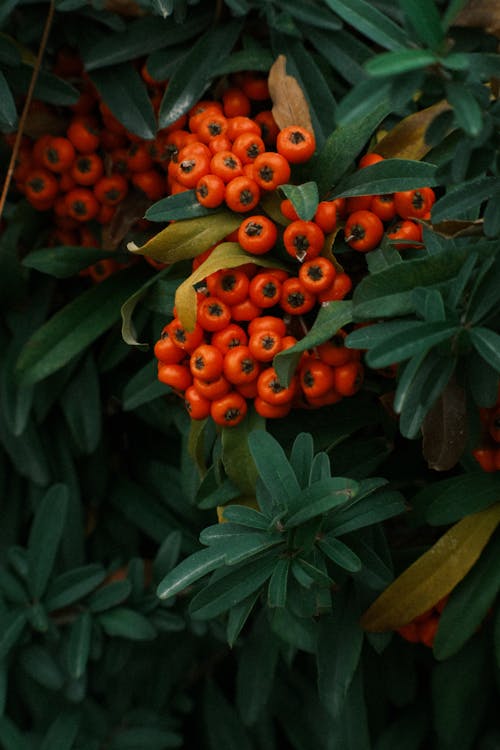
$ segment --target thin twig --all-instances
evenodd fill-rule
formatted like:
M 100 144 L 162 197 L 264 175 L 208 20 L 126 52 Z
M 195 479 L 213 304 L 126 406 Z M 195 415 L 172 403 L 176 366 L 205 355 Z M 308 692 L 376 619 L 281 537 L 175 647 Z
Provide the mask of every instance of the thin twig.
M 2 192 L 0 199 L 0 219 L 2 217 L 10 185 L 15 167 L 27 117 L 45 50 L 52 24 L 55 8 L 55 0 L 50 0 L 48 12 L 39 48 L 26 98 L 18 128 Z

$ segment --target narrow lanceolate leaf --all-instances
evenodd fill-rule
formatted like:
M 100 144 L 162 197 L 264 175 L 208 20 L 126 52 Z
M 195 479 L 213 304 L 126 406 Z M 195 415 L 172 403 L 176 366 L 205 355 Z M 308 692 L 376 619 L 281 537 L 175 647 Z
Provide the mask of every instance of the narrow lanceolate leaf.
M 286 607 L 287 591 L 288 577 L 290 566 L 290 558 L 283 558 L 278 561 L 270 579 L 268 587 L 268 603 L 269 607 Z
M 118 120 L 130 131 L 146 140 L 155 138 L 156 130 L 155 117 L 146 87 L 140 76 L 131 63 L 121 64 L 93 72 L 90 77 L 104 101 Z
M 52 486 L 44 496 L 36 512 L 28 542 L 28 560 L 29 574 L 28 583 L 32 596 L 38 599 L 44 594 L 48 581 L 52 571 L 64 527 L 68 502 L 68 488 L 62 484 L 57 484 Z
M 171 224 L 149 240 L 145 245 L 138 247 L 133 243 L 129 243 L 128 248 L 132 253 L 147 256 L 164 263 L 172 263 L 182 260 L 193 258 L 200 254 L 221 240 L 237 228 L 241 222 L 241 218 L 226 211 L 222 211 L 212 215 L 193 219 L 188 219 Z
M 406 16 L 415 30 L 421 42 L 432 49 L 438 49 L 442 43 L 444 38 L 444 33 L 441 23 L 441 19 L 434 0 L 400 0 L 400 4 Z
M 302 507 L 289 518 L 285 524 L 286 528 L 292 528 L 305 522 L 317 516 L 325 514 L 354 497 L 359 487 L 358 483 L 351 479 L 340 477 L 330 477 L 313 483 L 312 485 L 301 492 L 300 497 L 300 504 Z M 297 502 L 293 504 L 296 506 Z
M 157 591 L 157 595 L 161 598 L 167 598 L 174 595 L 205 575 L 211 572 L 224 563 L 224 554 L 219 547 L 199 550 L 183 561 L 165 576 L 158 586 Z
M 171 124 L 187 111 L 200 98 L 210 82 L 215 70 L 215 65 L 223 61 L 230 53 L 241 31 L 241 22 L 234 20 L 210 29 L 188 48 L 187 53 L 176 68 L 171 78 L 160 107 L 159 118 L 159 127 L 163 128 Z
M 255 430 L 249 435 L 248 440 L 249 447 L 260 477 L 277 506 L 284 508 L 299 495 L 301 490 L 294 472 L 279 442 L 263 430 Z
M 35 332 L 23 348 L 17 363 L 21 381 L 26 384 L 36 383 L 61 368 L 115 323 L 120 317 L 120 306 L 144 279 L 144 273 L 135 267 L 114 275 L 82 294 L 60 310 L 48 321 Z
M 357 121 L 354 128 L 351 122 L 337 127 L 328 138 L 320 154 L 311 177 L 317 181 L 320 197 L 337 183 L 357 157 L 380 123 L 393 109 L 389 95 L 377 103 L 374 108 Z
M 387 159 L 357 171 L 340 183 L 333 192 L 333 198 L 377 194 L 384 194 L 399 191 L 416 189 L 424 185 L 431 186 L 438 184 L 435 177 L 437 167 L 431 163 L 402 159 Z
M 176 221 L 195 218 L 215 213 L 213 209 L 208 209 L 201 205 L 197 199 L 195 189 L 169 196 L 158 201 L 148 208 L 145 214 L 146 219 L 153 222 L 163 222 Z
M 190 607 L 191 616 L 195 619 L 211 619 L 226 611 L 259 589 L 271 575 L 276 564 L 276 557 L 268 555 L 252 561 L 235 570 L 229 569 L 228 573 L 206 587 L 192 599 Z
M 434 224 L 453 217 L 459 217 L 485 200 L 492 197 L 500 195 L 500 181 L 497 177 L 481 176 L 474 179 L 462 183 L 449 189 L 446 194 L 437 201 L 434 205 L 431 212 L 432 222 Z
M 253 260 L 254 256 L 245 253 L 238 243 L 226 242 L 217 246 L 206 261 L 199 266 L 177 289 L 175 297 L 175 303 L 178 317 L 187 330 L 193 330 L 196 322 L 196 296 L 195 285 L 203 280 L 212 273 L 224 268 L 234 268 Z M 279 263 L 259 256 L 259 265 L 272 268 L 279 268 L 283 266 Z M 234 215 L 235 222 L 239 225 L 240 220 Z
M 12 128 L 16 125 L 17 119 L 17 113 L 14 98 L 3 73 L 0 71 L 0 122 L 3 122 L 8 128 Z
M 365 68 L 370 75 L 375 76 L 390 76 L 422 68 L 437 63 L 437 56 L 429 50 L 413 49 L 405 49 L 405 50 L 383 53 L 371 59 L 365 64 Z
M 425 134 L 429 126 L 438 115 L 451 108 L 445 100 L 437 103 L 404 118 L 378 142 L 375 149 L 377 153 L 386 158 L 409 159 L 420 160 L 429 152 L 432 146 L 425 139 Z
M 268 82 L 270 94 L 273 104 L 272 112 L 275 120 L 281 129 L 293 125 L 302 126 L 314 133 L 308 104 L 305 95 L 295 77 L 286 73 L 286 59 L 285 55 L 279 55 L 269 71 Z
M 27 621 L 27 615 L 25 611 L 13 611 L 0 618 L 1 633 L 0 636 L 0 659 L 4 659 L 20 637 Z
M 22 265 L 59 278 L 66 278 L 72 276 L 81 270 L 101 260 L 111 258 L 126 260 L 126 255 L 118 255 L 116 251 L 107 252 L 100 248 L 94 248 L 78 246 L 55 246 L 53 247 L 40 248 L 30 252 L 23 258 Z
M 496 370 L 500 373 L 500 335 L 489 329 L 482 327 L 476 327 L 471 330 L 470 334 L 472 342 L 476 350 L 485 361 Z
M 429 350 L 434 346 L 451 338 L 459 329 L 445 322 L 443 323 L 422 323 L 419 327 L 411 328 L 411 339 L 408 338 L 408 332 L 397 333 L 388 337 L 385 342 L 371 349 L 366 359 L 370 367 L 376 368 L 389 366 L 393 363 L 408 359 L 424 350 Z
M 387 49 L 397 49 L 407 44 L 407 36 L 403 29 L 394 22 L 384 13 L 365 0 L 326 0 L 328 6 L 348 24 L 372 41 Z
M 369 631 L 381 631 L 395 629 L 409 622 L 427 610 L 452 590 L 465 576 L 477 560 L 500 521 L 500 503 L 487 509 L 464 518 L 445 533 L 424 555 L 419 558 L 407 569 L 381 594 L 364 614 L 361 620 L 362 626 Z
M 90 650 L 92 625 L 92 618 L 89 612 L 83 612 L 74 622 L 71 627 L 68 644 L 67 655 L 67 664 L 69 673 L 73 679 L 78 679 L 83 675 L 85 671 Z

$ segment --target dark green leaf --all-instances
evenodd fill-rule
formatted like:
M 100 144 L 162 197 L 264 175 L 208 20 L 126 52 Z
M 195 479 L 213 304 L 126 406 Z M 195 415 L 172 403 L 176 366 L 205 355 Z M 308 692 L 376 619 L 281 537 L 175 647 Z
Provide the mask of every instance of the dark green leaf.
M 251 612 L 259 596 L 260 591 L 257 591 L 230 609 L 228 616 L 227 627 L 227 640 L 230 647 L 232 648 L 235 643 Z
M 52 581 L 46 595 L 46 605 L 48 613 L 68 606 L 78 601 L 95 589 L 102 583 L 106 575 L 105 571 L 100 564 L 90 564 L 66 571 Z
M 271 575 L 276 563 L 276 557 L 267 555 L 234 570 L 230 569 L 226 574 L 207 586 L 192 598 L 190 606 L 190 612 L 193 619 L 210 619 L 221 614 L 240 602 L 259 589 Z
M 404 30 L 382 12 L 372 5 L 364 0 L 326 0 L 328 6 L 347 23 L 370 40 L 387 49 L 396 49 L 406 45 L 408 41 Z
M 169 729 L 164 729 L 151 726 L 147 726 L 139 727 L 119 728 L 109 743 L 110 750 L 138 750 L 138 748 L 148 748 L 148 750 L 164 750 L 167 748 L 177 748 L 182 746 L 182 739 L 179 734 Z
M 421 42 L 432 49 L 438 50 L 443 42 L 444 35 L 438 10 L 433 0 L 400 0 L 400 4 L 406 16 L 415 30 Z
M 45 592 L 52 571 L 64 528 L 65 519 L 68 502 L 68 488 L 62 484 L 55 484 L 46 493 L 37 508 L 28 541 L 29 588 L 34 598 L 39 599 Z
M 211 14 L 202 8 L 201 12 L 191 11 L 189 20 L 181 25 L 174 24 L 173 19 L 163 21 L 156 16 L 146 16 L 139 20 L 127 23 L 124 31 L 120 33 L 111 35 L 107 34 L 102 36 L 99 40 L 84 52 L 84 63 L 87 71 L 132 60 L 168 46 L 179 44 L 188 40 L 203 30 L 210 19 Z
M 89 611 L 93 613 L 102 612 L 120 604 L 128 598 L 132 591 L 132 585 L 129 579 L 113 581 L 110 583 L 105 583 L 94 592 L 88 601 Z
M 489 329 L 481 327 L 475 327 L 470 330 L 470 334 L 471 340 L 476 350 L 485 361 L 500 373 L 500 335 Z
M 466 363 L 467 380 L 473 399 L 478 406 L 487 408 L 492 406 L 496 403 L 498 390 L 498 373 L 494 368 L 474 351 L 467 356 Z
M 394 363 L 408 359 L 449 339 L 461 329 L 454 326 L 452 327 L 446 322 L 441 323 L 421 323 L 419 327 L 411 327 L 411 340 L 409 336 L 409 330 L 394 334 L 388 337 L 385 342 L 376 346 L 370 350 L 366 357 L 367 364 L 371 367 L 376 368 L 386 367 Z
M 153 222 L 164 222 L 184 220 L 209 215 L 213 213 L 213 209 L 208 209 L 202 206 L 197 199 L 195 190 L 187 190 L 187 191 L 166 197 L 158 201 L 148 208 L 145 214 L 146 219 Z
M 34 333 L 21 352 L 18 362 L 18 367 L 22 382 L 27 384 L 38 382 L 62 367 L 115 323 L 120 318 L 120 308 L 124 301 L 141 282 L 144 277 L 137 269 L 133 268 L 114 275 L 82 294 L 56 313 L 52 318 Z
M 31 750 L 31 745 L 28 744 L 28 741 L 23 734 L 7 716 L 0 716 L 0 741 L 5 749 L 6 750 Z
M 20 51 L 14 41 L 6 35 L 0 38 L 0 63 L 10 66 L 15 66 L 21 64 L 21 56 Z M 18 1 L 16 0 L 12 3 L 12 0 L 10 4 L 14 4 Z M 5 4 L 8 8 L 9 0 Z M 3 8 L 0 12 L 3 15 Z M 0 20 L 2 17 L 0 14 Z
M 425 357 L 416 373 L 404 404 L 401 410 L 400 425 L 400 433 L 412 440 L 417 436 L 424 418 L 445 388 L 451 377 L 456 367 L 456 357 L 441 357 L 436 351 L 431 350 Z
M 165 576 L 158 586 L 157 591 L 157 595 L 162 599 L 170 597 L 174 595 L 207 574 L 224 564 L 224 553 L 219 546 L 213 548 L 203 549 L 193 554 L 184 560 Z
M 50 651 L 41 645 L 33 644 L 22 650 L 19 657 L 19 663 L 21 667 L 31 678 L 44 687 L 52 691 L 56 691 L 60 690 L 64 683 L 65 676 L 60 666 Z
M 256 529 L 265 530 L 269 530 L 269 519 L 262 513 L 252 508 L 236 504 L 230 504 L 224 510 L 224 518 L 228 521 Z
M 302 432 L 295 437 L 290 456 L 290 462 L 298 480 L 300 487 L 304 488 L 308 485 L 314 453 L 314 444 L 312 435 L 310 433 Z
M 401 750 L 420 750 L 424 745 L 425 738 L 428 731 L 428 718 L 425 711 L 412 706 L 412 708 L 404 713 L 387 726 L 379 737 L 373 750 L 392 750 L 396 746 Z
M 265 485 L 277 506 L 284 509 L 300 494 L 300 487 L 294 472 L 280 444 L 268 433 L 263 430 L 254 430 L 248 437 L 248 443 L 251 454 L 255 462 L 259 476 Z
M 407 319 L 403 320 L 396 320 L 379 323 L 362 327 L 349 333 L 345 340 L 345 344 L 348 348 L 359 349 L 368 349 L 375 348 L 382 345 L 391 337 L 406 332 L 407 337 L 412 337 L 414 329 L 416 332 L 422 325 L 421 321 Z
M 333 197 L 345 197 L 362 195 L 385 194 L 400 191 L 415 189 L 424 185 L 431 186 L 437 184 L 435 176 L 437 169 L 435 165 L 419 161 L 400 159 L 387 159 L 359 170 L 341 182 L 334 190 Z
M 1 626 L 0 635 L 0 659 L 4 660 L 19 639 L 25 627 L 27 620 L 26 612 L 13 609 L 11 611 L 0 616 L 0 622 Z
M 449 659 L 437 665 L 432 672 L 432 694 L 434 726 L 439 742 L 443 748 L 460 748 L 460 750 L 471 750 L 477 746 L 476 737 L 489 703 L 483 699 L 492 687 L 485 666 L 490 654 L 484 649 L 487 645 L 486 639 L 474 638 L 461 651 Z M 482 680 L 482 690 L 476 690 L 477 680 Z
M 319 622 L 317 653 L 318 681 L 319 694 L 322 702 L 331 714 L 338 719 L 340 715 L 360 659 L 363 640 L 363 632 L 359 624 L 359 614 L 353 593 L 343 590 L 336 595 L 336 607 L 332 615 L 323 616 Z
M 389 490 L 381 490 L 346 507 L 338 509 L 332 516 L 329 528 L 334 535 L 338 536 L 377 523 L 404 512 L 406 508 L 403 496 L 397 492 Z
M 76 712 L 66 711 L 58 716 L 49 727 L 40 746 L 40 750 L 53 750 L 53 748 L 58 748 L 58 750 L 71 750 L 79 730 L 80 724 L 80 717 Z
M 0 120 L 4 126 L 5 126 L 9 129 L 13 129 L 17 122 L 17 112 L 15 102 L 4 74 L 0 70 Z
M 206 727 L 205 732 L 210 750 L 233 750 L 237 747 L 241 750 L 252 750 L 253 747 L 242 724 L 241 720 L 234 709 L 214 683 L 210 681 L 206 685 L 203 698 L 204 722 Z
M 454 217 L 466 216 L 467 212 L 488 198 L 496 196 L 500 193 L 500 180 L 495 177 L 481 176 L 448 189 L 446 194 L 435 203 L 431 212 L 432 220 L 433 224 Z
M 342 124 L 331 133 L 322 149 L 314 167 L 311 176 L 318 184 L 320 198 L 338 182 L 357 157 L 380 123 L 392 110 L 392 104 L 388 96 L 377 102 L 373 109 L 357 120 L 355 128 L 350 124 Z
M 280 188 L 293 205 L 298 215 L 302 220 L 309 221 L 313 219 L 319 202 L 318 187 L 315 182 L 308 182 L 300 185 L 287 185 L 289 184 L 280 185 Z
M 247 559 L 255 557 L 271 547 L 281 544 L 283 540 L 279 533 L 267 533 L 250 532 L 237 535 L 225 541 L 221 548 L 224 552 L 224 560 L 227 565 L 235 565 L 240 563 Z
M 153 401 L 169 392 L 168 387 L 157 379 L 157 374 L 151 362 L 149 362 L 143 367 L 127 382 L 122 394 L 122 407 L 124 411 L 132 411 L 142 405 Z
M 130 640 L 153 640 L 156 636 L 156 630 L 146 617 L 137 611 L 123 607 L 119 607 L 105 612 L 98 616 L 98 620 L 107 634 L 113 637 L 121 637 Z
M 79 271 L 101 260 L 117 256 L 116 251 L 107 252 L 100 248 L 90 248 L 78 246 L 55 246 L 33 250 L 24 257 L 22 262 L 24 266 L 29 267 L 58 278 L 67 278 L 74 275 Z
M 34 98 L 51 104 L 63 106 L 70 106 L 76 103 L 79 97 L 79 91 L 68 82 L 44 70 L 40 70 L 38 74 L 37 80 L 34 91 Z M 26 94 L 33 74 L 33 67 L 30 65 L 23 64 L 17 67 L 9 69 L 9 86 L 15 93 Z
M 89 353 L 84 359 L 60 396 L 60 403 L 72 435 L 76 443 L 84 453 L 89 454 L 95 450 L 101 437 L 101 409 L 100 386 L 98 374 L 92 355 Z
M 446 97 L 453 109 L 457 123 L 470 137 L 477 137 L 481 131 L 483 126 L 483 119 L 481 107 L 477 100 L 469 90 L 463 83 L 455 81 L 448 81 L 445 85 Z
M 368 73 L 373 76 L 389 76 L 396 75 L 423 68 L 437 63 L 437 58 L 435 54 L 429 50 L 413 49 L 406 49 L 392 52 L 383 53 L 376 56 L 367 61 L 365 68 Z
M 337 565 L 350 572 L 356 572 L 360 570 L 362 565 L 359 558 L 349 547 L 339 540 L 332 536 L 325 536 L 317 543 L 322 552 Z
M 189 50 L 175 70 L 161 104 L 159 115 L 159 127 L 163 128 L 174 122 L 190 108 L 202 95 L 208 86 L 213 75 L 215 63 L 219 64 L 231 51 L 241 30 L 241 24 L 235 20 L 225 24 L 206 31 Z
M 288 577 L 290 568 L 290 559 L 284 558 L 278 561 L 270 579 L 268 587 L 267 599 L 269 607 L 286 607 Z
M 432 525 L 446 525 L 454 523 L 465 516 L 488 508 L 500 499 L 500 477 L 477 471 L 450 478 L 429 486 L 415 496 L 413 503 L 418 507 L 421 495 L 427 497 L 432 493 L 432 500 L 426 511 L 426 520 Z
M 300 503 L 300 509 L 291 515 L 286 521 L 285 528 L 292 528 L 305 522 L 317 516 L 325 514 L 354 497 L 359 487 L 358 482 L 347 478 L 337 477 L 332 477 L 321 479 L 302 491 L 295 501 L 290 504 L 295 508 Z
M 91 79 L 103 100 L 118 120 L 131 132 L 146 140 L 153 139 L 156 134 L 156 124 L 155 117 L 146 87 L 139 74 L 131 63 L 125 63 L 96 71 L 91 74 Z
M 266 618 L 261 617 L 243 647 L 239 657 L 236 685 L 236 702 L 244 724 L 248 726 L 255 725 L 269 700 L 272 692 L 275 671 L 279 655 L 279 641 L 270 629 Z
M 92 618 L 89 612 L 83 612 L 74 622 L 71 627 L 68 643 L 66 659 L 69 673 L 73 679 L 79 679 L 85 672 L 89 655 L 91 642 Z
M 500 549 L 500 538 L 497 534 L 489 543 L 472 569 L 453 591 L 441 615 L 433 649 L 435 657 L 440 660 L 446 659 L 456 654 L 478 629 L 497 596 L 500 589 L 500 568 L 498 564 Z

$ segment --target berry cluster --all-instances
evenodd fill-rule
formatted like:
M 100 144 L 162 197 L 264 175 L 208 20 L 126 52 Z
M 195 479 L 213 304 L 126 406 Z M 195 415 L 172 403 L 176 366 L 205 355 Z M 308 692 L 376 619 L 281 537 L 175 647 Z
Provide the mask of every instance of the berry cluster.
M 500 471 L 500 384 L 496 404 L 490 408 L 483 408 L 479 411 L 482 427 L 481 445 L 473 451 L 473 456 L 485 472 L 491 472 Z
M 422 225 L 414 219 L 429 219 L 432 206 L 435 201 L 434 191 L 428 187 L 398 192 L 390 194 L 360 196 L 348 198 L 339 205 L 338 213 L 345 221 L 343 230 L 346 242 L 354 250 L 365 253 L 377 248 L 385 232 L 388 238 L 394 243 L 398 250 L 402 250 L 421 246 L 422 238 Z M 382 156 L 372 152 L 362 157 L 358 164 L 359 168 L 363 168 L 383 160 Z
M 398 628 L 397 632 L 406 640 L 412 643 L 420 643 L 432 649 L 438 628 L 440 617 L 448 600 L 449 596 L 445 596 L 430 609 L 417 617 L 408 624 Z
M 299 332 L 304 324 L 302 314 L 311 310 L 318 302 L 318 295 L 306 287 L 300 277 L 306 264 L 301 267 L 298 278 L 283 270 L 264 269 L 251 262 L 244 266 L 218 271 L 209 275 L 198 294 L 196 326 L 192 332 L 186 331 L 177 316 L 163 330 L 154 350 L 158 363 L 158 379 L 182 394 L 192 419 L 202 419 L 211 416 L 218 425 L 235 426 L 244 418 L 251 400 L 258 414 L 266 418 L 286 417 L 291 408 L 315 408 L 336 402 L 357 392 L 362 382 L 363 371 L 358 352 L 344 346 L 345 333 L 341 330 L 329 341 L 302 355 L 297 371 L 288 387 L 282 385 L 272 364 L 273 356 L 296 344 L 297 338 L 292 332 Z M 327 265 L 329 278 L 336 277 L 335 265 L 325 258 L 318 258 L 317 270 L 320 274 Z M 313 271 L 316 261 L 308 261 L 313 280 L 316 275 Z

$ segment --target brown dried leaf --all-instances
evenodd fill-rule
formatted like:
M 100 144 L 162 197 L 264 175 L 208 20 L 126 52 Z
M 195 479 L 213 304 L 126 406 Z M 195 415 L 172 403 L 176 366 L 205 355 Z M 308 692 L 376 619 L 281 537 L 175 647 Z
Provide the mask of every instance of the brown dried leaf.
M 422 426 L 423 440 L 423 454 L 430 468 L 439 471 L 444 471 L 453 468 L 459 460 L 464 452 L 466 439 L 466 417 L 465 394 L 464 389 L 453 378 L 448 384 L 435 405 L 427 415 Z
M 455 19 L 452 25 L 466 27 L 483 28 L 489 33 L 500 37 L 500 3 L 496 0 L 470 0 Z
M 272 113 L 276 122 L 281 129 L 291 125 L 301 126 L 313 132 L 313 128 L 308 104 L 305 96 L 296 78 L 286 73 L 286 58 L 280 54 L 269 70 L 268 84 L 271 98 L 273 102 Z
M 374 149 L 377 153 L 386 158 L 394 158 L 420 160 L 430 151 L 431 147 L 425 140 L 425 132 L 432 121 L 440 114 L 450 108 L 449 104 L 444 100 L 427 108 L 410 115 L 397 124 L 394 128 L 377 143 Z
M 138 191 L 131 191 L 119 205 L 115 213 L 111 222 L 103 227 L 102 234 L 102 247 L 106 250 L 115 250 L 125 237 L 134 224 L 143 217 L 146 210 L 150 204 L 150 200 L 143 194 Z
M 436 224 L 432 224 L 426 221 L 421 221 L 422 224 L 429 227 L 436 233 L 447 238 L 454 238 L 468 236 L 482 236 L 484 220 L 482 218 L 474 221 L 456 220 L 449 220 L 440 222 Z

